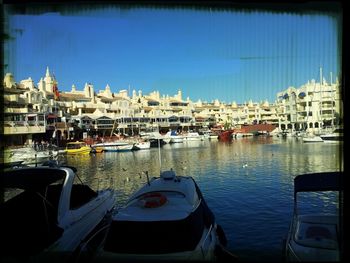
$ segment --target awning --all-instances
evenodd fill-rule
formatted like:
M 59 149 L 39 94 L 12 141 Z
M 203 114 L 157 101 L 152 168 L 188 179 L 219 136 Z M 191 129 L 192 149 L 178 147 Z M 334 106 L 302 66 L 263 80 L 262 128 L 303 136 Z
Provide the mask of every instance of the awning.
M 47 116 L 48 120 L 50 118 L 57 118 L 57 115 L 53 114 L 48 114 Z

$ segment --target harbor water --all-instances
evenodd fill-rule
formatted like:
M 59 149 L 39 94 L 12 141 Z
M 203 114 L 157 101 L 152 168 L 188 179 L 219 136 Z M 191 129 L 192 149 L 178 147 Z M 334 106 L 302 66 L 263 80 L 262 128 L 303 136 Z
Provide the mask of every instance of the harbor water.
M 293 211 L 293 179 L 299 174 L 342 170 L 343 156 L 342 144 L 324 143 L 305 143 L 295 138 L 259 137 L 241 138 L 227 142 L 223 142 L 215 140 L 196 141 L 165 145 L 159 149 L 155 148 L 144 150 L 128 152 L 108 152 L 79 156 L 65 156 L 66 164 L 77 168 L 79 177 L 84 181 L 89 183 L 98 179 L 107 181 L 113 177 L 114 186 L 118 193 L 116 208 L 123 206 L 129 196 L 147 181 L 144 171 L 148 171 L 150 177 L 159 176 L 160 166 L 162 170 L 173 168 L 177 175 L 192 176 L 199 186 L 209 206 L 215 214 L 217 222 L 223 227 L 228 240 L 228 249 L 243 261 L 280 261 L 282 254 L 282 242 L 287 234 Z M 325 193 L 320 196 L 311 195 L 304 198 L 305 209 L 334 210 L 339 208 L 339 197 L 330 193 Z

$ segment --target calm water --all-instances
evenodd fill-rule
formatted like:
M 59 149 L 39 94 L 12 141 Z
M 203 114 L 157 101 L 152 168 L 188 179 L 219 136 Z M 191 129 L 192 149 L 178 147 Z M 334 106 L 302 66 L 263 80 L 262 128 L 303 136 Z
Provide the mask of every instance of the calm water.
M 295 176 L 304 173 L 332 171 L 339 171 L 342 167 L 343 152 L 341 144 L 313 143 L 308 144 L 293 138 L 289 139 L 255 137 L 238 139 L 231 142 L 210 141 L 190 142 L 163 146 L 160 151 L 163 170 L 173 168 L 178 175 L 193 176 L 199 186 L 209 206 L 213 210 L 217 221 L 223 228 L 228 239 L 228 249 L 239 256 L 240 260 L 276 261 L 281 259 L 282 240 L 287 233 L 292 214 L 293 204 L 293 180 Z M 95 178 L 103 179 L 114 178 L 114 184 L 118 194 L 117 207 L 122 206 L 130 195 L 146 182 L 146 175 L 141 175 L 141 171 L 148 171 L 150 176 L 159 176 L 159 148 L 152 148 L 148 150 L 121 153 L 109 152 L 84 156 L 66 156 L 67 164 L 78 168 L 78 173 L 82 180 L 93 182 Z M 334 195 L 327 193 L 318 198 L 312 195 L 304 199 L 306 209 L 336 210 L 338 203 L 338 198 Z

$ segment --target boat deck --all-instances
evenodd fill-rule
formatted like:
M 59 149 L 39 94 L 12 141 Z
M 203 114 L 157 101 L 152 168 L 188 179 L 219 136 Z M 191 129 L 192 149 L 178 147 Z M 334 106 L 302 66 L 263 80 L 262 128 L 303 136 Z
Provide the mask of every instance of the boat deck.
M 191 213 L 194 209 L 193 205 L 188 202 L 183 194 L 179 192 L 171 191 L 161 191 L 159 192 L 167 198 L 164 204 L 158 207 L 150 208 L 145 207 L 145 201 L 141 198 L 137 198 L 133 200 L 122 210 L 115 216 L 115 220 L 140 221 L 146 221 L 177 220 L 185 218 Z

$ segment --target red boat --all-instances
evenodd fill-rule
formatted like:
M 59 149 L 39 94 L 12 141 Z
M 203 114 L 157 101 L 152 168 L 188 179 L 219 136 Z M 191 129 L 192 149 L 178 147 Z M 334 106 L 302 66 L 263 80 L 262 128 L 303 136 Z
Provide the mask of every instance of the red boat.
M 255 134 L 259 132 L 265 132 L 269 133 L 275 129 L 276 127 L 275 125 L 271 124 L 254 124 L 250 125 L 242 125 L 241 128 L 237 129 L 226 130 L 219 132 L 218 138 L 223 141 L 227 141 L 232 139 L 232 133 L 236 132 L 241 133 L 250 133 Z
M 219 140 L 226 141 L 228 141 L 232 139 L 232 133 L 235 131 L 233 130 L 224 130 L 226 131 L 221 131 L 218 136 Z

